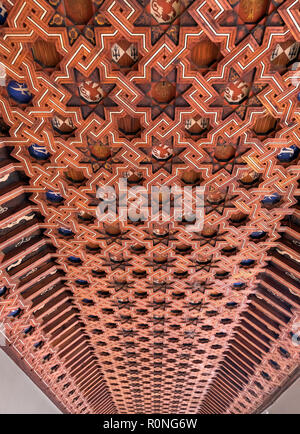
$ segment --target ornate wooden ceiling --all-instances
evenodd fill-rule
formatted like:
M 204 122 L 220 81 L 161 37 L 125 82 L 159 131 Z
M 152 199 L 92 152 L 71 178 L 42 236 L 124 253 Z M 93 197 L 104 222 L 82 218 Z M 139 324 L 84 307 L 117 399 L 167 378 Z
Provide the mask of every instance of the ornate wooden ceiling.
M 8 351 L 66 412 L 77 413 L 254 413 L 281 386 L 299 365 L 297 331 L 300 327 L 299 149 L 300 143 L 297 69 L 299 56 L 300 26 L 299 2 L 292 0 L 19 0 L 0 1 L 1 63 L 0 86 L 1 168 L 0 244 L 2 264 L 0 299 L 0 319 L 4 325 Z M 96 188 L 105 185 L 115 186 L 124 175 L 131 185 L 142 185 L 150 191 L 152 184 L 205 186 L 205 224 L 202 232 L 187 232 L 185 222 L 128 222 L 102 223 L 96 219 Z

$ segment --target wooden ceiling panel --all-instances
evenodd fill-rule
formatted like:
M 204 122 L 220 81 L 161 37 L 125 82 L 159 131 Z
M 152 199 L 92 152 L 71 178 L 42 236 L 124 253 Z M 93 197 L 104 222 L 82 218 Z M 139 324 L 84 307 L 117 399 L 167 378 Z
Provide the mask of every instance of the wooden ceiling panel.
M 0 248 L 1 266 L 0 317 L 6 337 L 6 350 L 66 413 L 248 413 L 263 408 L 270 396 L 276 395 L 300 364 L 298 334 L 300 309 L 299 234 L 299 168 L 300 146 L 298 89 L 300 53 L 299 14 L 295 0 L 50 0 L 0 1 Z M 96 211 L 101 201 L 97 194 L 98 187 L 114 186 L 118 202 L 124 199 L 119 179 L 126 178 L 129 186 L 142 187 L 150 205 L 152 186 L 204 188 L 204 227 L 190 233 L 187 220 L 156 221 L 150 218 L 133 220 L 133 211 L 122 221 L 120 211 L 115 221 L 101 222 Z M 160 208 L 167 202 L 163 192 L 157 199 Z M 176 194 L 172 192 L 170 206 L 174 214 Z

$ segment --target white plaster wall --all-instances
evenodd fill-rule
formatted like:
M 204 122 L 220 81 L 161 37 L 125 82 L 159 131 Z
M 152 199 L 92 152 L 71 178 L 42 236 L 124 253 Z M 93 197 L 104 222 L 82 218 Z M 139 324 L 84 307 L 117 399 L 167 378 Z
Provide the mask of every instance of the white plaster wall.
M 26 375 L 9 357 L 0 347 L 0 414 L 14 414 L 18 413 L 29 414 L 34 414 L 45 413 L 49 414 L 62 413 L 37 386 Z

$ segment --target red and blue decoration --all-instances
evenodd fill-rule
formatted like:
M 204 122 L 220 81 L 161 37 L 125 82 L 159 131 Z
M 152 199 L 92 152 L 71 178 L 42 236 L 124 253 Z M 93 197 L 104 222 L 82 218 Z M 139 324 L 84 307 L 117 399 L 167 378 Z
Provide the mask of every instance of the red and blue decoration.
M 229 104 L 234 104 L 239 103 L 248 95 L 250 88 L 249 84 L 239 79 L 228 84 L 224 92 L 224 97 Z
M 79 93 L 82 99 L 89 104 L 97 104 L 103 98 L 104 94 L 104 93 L 99 83 L 89 80 L 84 82 L 80 83 L 79 88 Z
M 75 127 L 71 118 L 62 116 L 60 115 L 55 115 L 52 119 L 52 125 L 54 130 L 60 134 L 64 135 L 71 134 L 75 129 Z
M 170 158 L 172 156 L 173 152 L 172 148 L 167 146 L 167 145 L 160 144 L 160 145 L 154 147 L 152 151 L 152 153 L 153 157 L 159 160 L 166 160 Z
M 159 24 L 163 24 L 168 23 L 172 21 L 179 15 L 181 3 L 177 0 L 151 0 L 150 3 L 150 8 L 151 14 L 156 20 Z

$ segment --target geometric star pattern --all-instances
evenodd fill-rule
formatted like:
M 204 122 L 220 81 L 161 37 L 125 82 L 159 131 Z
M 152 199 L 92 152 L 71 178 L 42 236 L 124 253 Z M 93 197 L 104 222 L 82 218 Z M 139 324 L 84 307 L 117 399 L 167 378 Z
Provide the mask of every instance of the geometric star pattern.
M 0 159 L 1 163 L 0 244 L 1 258 L 0 321 L 5 326 L 6 351 L 65 413 L 259 413 L 298 371 L 299 357 L 297 330 L 300 321 L 299 180 L 300 116 L 297 83 L 299 71 L 299 9 L 295 0 L 169 0 L 88 0 L 26 1 L 3 0 L 0 11 L 0 48 L 2 69 L 0 76 Z M 186 221 L 99 221 L 96 214 L 98 187 L 115 186 L 117 200 L 123 197 L 117 186 L 120 178 L 126 177 L 129 186 L 144 186 L 149 198 L 152 185 L 204 187 L 204 227 L 198 232 L 188 232 Z M 158 198 L 160 208 L 164 202 L 164 195 Z

